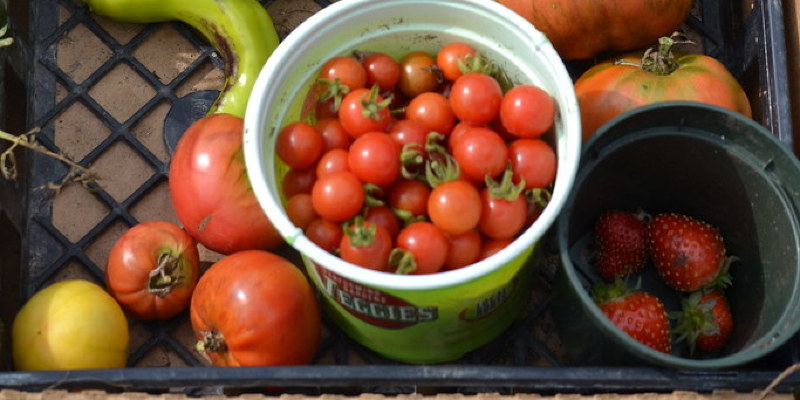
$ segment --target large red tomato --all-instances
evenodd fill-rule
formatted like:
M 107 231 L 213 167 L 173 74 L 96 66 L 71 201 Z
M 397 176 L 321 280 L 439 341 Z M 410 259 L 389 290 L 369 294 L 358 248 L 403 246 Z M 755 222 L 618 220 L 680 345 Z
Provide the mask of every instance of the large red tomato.
M 188 307 L 193 290 L 199 278 L 199 259 L 197 245 L 191 236 L 179 227 L 171 223 L 163 221 L 146 221 L 132 227 L 119 238 L 110 250 L 106 271 L 106 278 L 108 290 L 124 309 L 140 319 L 157 320 L 170 318 Z
M 321 338 L 321 317 L 314 290 L 301 270 L 284 258 L 266 251 L 250 250 L 229 255 L 211 266 L 200 279 L 193 295 L 190 307 L 190 319 L 199 346 L 215 366 L 254 366 L 307 364 L 312 360 Z
M 740 113 L 748 117 L 752 116 L 750 103 L 741 85 L 719 61 L 709 56 L 694 54 L 671 54 L 670 47 L 673 42 L 671 38 L 662 38 L 659 50 L 646 52 L 644 58 L 641 52 L 628 54 L 622 57 L 597 64 L 588 70 L 576 80 L 574 88 L 580 107 L 584 141 L 588 139 L 599 127 L 617 115 L 637 107 L 664 101 L 676 100 L 695 101 L 720 106 Z
M 550 40 L 561 57 L 567 59 L 580 59 L 589 58 L 607 50 L 624 51 L 636 49 L 650 44 L 662 36 L 671 34 L 681 26 L 690 12 L 692 0 L 497 0 L 502 4 L 511 9 L 529 21 Z
M 265 214 L 252 191 L 246 173 L 242 149 L 243 122 L 241 118 L 227 114 L 212 114 L 199 119 L 190 126 L 179 141 L 172 156 L 169 180 L 172 203 L 178 218 L 188 232 L 199 242 L 208 248 L 223 254 L 250 249 L 274 249 L 282 243 L 282 239 Z

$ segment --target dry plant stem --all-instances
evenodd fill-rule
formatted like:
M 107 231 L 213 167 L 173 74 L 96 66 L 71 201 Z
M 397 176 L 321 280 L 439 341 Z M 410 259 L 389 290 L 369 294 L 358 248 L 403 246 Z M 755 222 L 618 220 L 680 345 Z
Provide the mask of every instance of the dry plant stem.
M 19 146 L 35 151 L 39 153 L 58 160 L 69 166 L 70 170 L 66 177 L 60 183 L 50 183 L 46 185 L 47 189 L 60 190 L 67 182 L 76 182 L 89 189 L 91 184 L 95 184 L 98 178 L 95 173 L 81 166 L 69 157 L 63 154 L 56 153 L 49 150 L 36 142 L 35 135 L 39 132 L 39 128 L 35 128 L 30 131 L 18 136 L 0 130 L 0 140 L 10 142 L 11 146 L 0 154 L 0 173 L 6 179 L 12 180 L 16 179 L 18 172 L 13 154 L 14 149 Z
M 759 400 L 763 400 L 768 397 L 775 388 L 784 380 L 794 373 L 800 371 L 800 363 L 789 366 L 767 386 L 757 399 Z

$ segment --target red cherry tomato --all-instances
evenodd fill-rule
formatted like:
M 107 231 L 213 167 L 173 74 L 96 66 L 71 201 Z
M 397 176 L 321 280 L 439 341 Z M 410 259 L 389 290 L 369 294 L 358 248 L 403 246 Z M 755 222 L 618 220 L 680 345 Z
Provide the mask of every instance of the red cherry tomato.
M 388 134 L 397 142 L 401 149 L 408 144 L 416 144 L 424 147 L 427 136 L 430 131 L 427 127 L 420 122 L 406 119 L 401 119 L 393 123 L 389 130 Z
M 281 184 L 282 192 L 287 198 L 298 193 L 310 193 L 314 183 L 316 180 L 316 172 L 315 168 L 302 169 L 304 170 L 290 169 L 285 175 Z
M 321 338 L 321 315 L 314 290 L 303 273 L 294 265 L 280 256 L 264 251 L 243 251 L 226 257 L 212 265 L 200 278 L 191 300 L 190 317 L 193 331 L 200 347 L 215 366 L 267 366 L 308 364 L 315 354 Z
M 348 157 L 348 167 L 360 180 L 380 186 L 385 186 L 393 182 L 400 174 L 400 153 L 397 144 L 388 134 L 380 132 L 368 132 L 358 137 L 349 148 Z
M 557 170 L 557 157 L 552 147 L 545 141 L 538 139 L 518 139 L 509 144 L 509 157 L 511 161 L 515 182 L 519 182 L 521 179 L 525 179 L 525 188 L 547 188 L 554 182 Z
M 484 182 L 487 174 L 493 178 L 501 174 L 506 168 L 508 161 L 508 151 L 506 143 L 495 131 L 484 127 L 472 127 L 462 134 L 458 140 L 454 142 L 452 152 L 453 156 L 460 166 L 463 176 L 475 182 Z
M 298 193 L 289 198 L 285 206 L 285 211 L 290 221 L 296 226 L 302 229 L 306 228 L 310 222 L 319 217 L 314 210 L 312 204 L 311 195 L 307 193 Z
M 480 194 L 472 183 L 461 180 L 454 180 L 442 183 L 432 190 L 428 202 L 428 214 L 432 222 L 443 231 L 452 235 L 458 235 L 473 229 L 479 224 L 481 209 L 481 201 Z
M 343 233 L 342 228 L 339 224 L 330 221 L 323 218 L 316 218 L 307 225 L 304 233 L 307 238 L 321 248 L 331 253 L 339 247 Z
M 458 119 L 476 125 L 485 125 L 490 123 L 498 116 L 503 95 L 502 90 L 498 82 L 490 76 L 482 73 L 472 72 L 463 75 L 453 82 L 449 97 L 452 109 Z
M 383 271 L 387 270 L 389 259 L 389 255 L 392 248 L 392 238 L 388 231 L 383 227 L 367 221 L 360 222 L 362 223 L 349 224 L 344 230 L 339 248 L 340 252 L 340 256 L 343 260 L 368 269 Z
M 322 217 L 334 222 L 343 222 L 353 217 L 360 211 L 363 206 L 365 198 L 365 193 L 362 182 L 352 172 L 346 171 L 341 171 L 322 176 L 317 179 L 312 189 L 312 202 L 315 212 Z
M 283 239 L 270 222 L 252 191 L 246 173 L 242 151 L 243 119 L 228 114 L 207 115 L 194 123 L 183 134 L 172 155 L 169 172 L 169 187 L 173 207 L 180 222 L 193 238 L 211 250 L 224 254 L 247 249 L 273 249 L 283 243 Z
M 198 250 L 196 242 L 188 233 L 172 223 L 163 221 L 146 221 L 133 226 L 117 239 L 109 253 L 106 271 L 106 282 L 110 293 L 126 311 L 138 318 L 150 320 L 163 320 L 173 317 L 188 307 L 192 293 L 200 275 Z
M 367 78 L 367 72 L 359 61 L 352 57 L 338 56 L 327 60 L 320 69 L 319 79 L 331 83 L 335 82 L 338 78 L 339 83 L 351 89 L 362 88 L 366 86 Z
M 347 150 L 339 148 L 335 148 L 323 154 L 316 166 L 316 177 L 323 176 L 330 173 L 344 171 L 349 171 L 348 160 L 349 153 Z
M 367 89 L 361 88 L 349 92 L 343 99 L 338 113 L 340 122 L 344 129 L 352 138 L 356 138 L 367 132 L 384 132 L 388 127 L 391 120 L 390 110 L 384 103 L 384 98 L 378 94 L 374 93 Z
M 437 64 L 446 80 L 454 81 L 463 74 L 459 64 L 466 64 L 469 58 L 476 56 L 476 50 L 470 44 L 462 42 L 451 42 L 444 45 L 437 54 Z
M 452 270 L 462 268 L 478 261 L 480 256 L 482 240 L 480 233 L 475 229 L 473 229 L 458 235 L 452 235 L 446 234 L 449 245 L 449 250 L 448 255 L 445 261 L 445 266 L 444 270 Z
M 389 190 L 388 197 L 388 203 L 391 208 L 402 213 L 409 214 L 403 216 L 405 220 L 410 220 L 419 217 L 428 215 L 428 199 L 431 193 L 429 186 L 422 182 L 417 180 L 404 180 L 397 181 Z
M 518 137 L 525 138 L 536 138 L 548 131 L 553 124 L 555 113 L 555 102 L 549 94 L 539 87 L 532 85 L 517 85 L 509 90 L 502 99 L 499 116 L 502 124 L 507 131 Z
M 445 135 L 449 134 L 455 124 L 455 115 L 447 98 L 441 94 L 436 92 L 426 92 L 420 94 L 412 99 L 407 105 L 405 115 L 407 120 L 417 121 L 421 123 L 429 130 Z
M 364 58 L 362 62 L 367 74 L 367 86 L 371 86 L 377 84 L 382 91 L 388 90 L 394 87 L 400 79 L 400 64 L 392 57 L 384 53 L 377 52 L 371 54 Z
M 437 67 L 435 58 L 423 51 L 411 51 L 403 56 L 399 62 L 401 69 L 400 78 L 397 85 L 401 92 L 409 98 L 413 98 L 421 93 L 435 90 L 443 80 Z
M 317 131 L 319 132 L 323 139 L 322 154 L 334 148 L 340 148 L 344 149 L 348 148 L 352 141 L 352 138 L 347 133 L 337 118 L 328 117 L 328 118 L 319 119 L 314 126 Z
M 489 189 L 485 188 L 481 193 L 482 208 L 480 220 L 478 227 L 481 233 L 490 238 L 495 239 L 509 239 L 514 237 L 525 226 L 528 208 L 526 200 L 524 196 L 520 195 L 514 200 L 509 200 L 492 196 Z
M 513 243 L 514 239 L 485 239 L 482 244 L 479 260 L 483 260 L 490 257 L 503 249 L 512 243 Z
M 415 222 L 402 229 L 398 234 L 396 241 L 396 248 L 406 251 L 412 255 L 415 263 L 415 268 L 408 273 L 415 275 L 428 274 L 437 272 L 442 269 L 448 253 L 448 241 L 444 234 L 441 230 L 431 223 L 422 221 L 423 222 Z
M 364 219 L 379 226 L 384 227 L 393 239 L 395 238 L 400 229 L 400 222 L 398 218 L 390 208 L 386 206 L 380 206 L 376 207 L 371 207 L 367 209 Z
M 282 161 L 292 168 L 299 169 L 305 169 L 313 166 L 317 161 L 322 153 L 323 142 L 322 135 L 310 125 L 303 122 L 294 122 L 285 126 L 279 133 L 276 143 L 276 152 Z

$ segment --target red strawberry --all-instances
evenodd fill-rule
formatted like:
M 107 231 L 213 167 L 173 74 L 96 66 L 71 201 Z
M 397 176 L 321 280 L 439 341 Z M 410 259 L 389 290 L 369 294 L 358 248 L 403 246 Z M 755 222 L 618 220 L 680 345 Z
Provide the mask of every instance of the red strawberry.
M 727 268 L 733 257 L 726 258 L 726 249 L 722 239 L 716 228 L 703 221 L 684 215 L 672 213 L 655 215 L 650 223 L 648 231 L 648 243 L 651 258 L 659 274 L 666 284 L 678 291 L 691 292 L 713 285 L 724 285 L 728 283 Z
M 603 213 L 597 221 L 594 230 L 597 259 L 596 265 L 601 277 L 609 282 L 617 278 L 623 278 L 642 269 L 645 264 L 647 255 L 646 240 L 646 231 L 647 227 L 646 216 L 642 213 L 634 213 L 616 210 L 611 210 Z
M 669 331 L 669 319 L 662 302 L 656 297 L 646 292 L 635 290 L 629 290 L 621 279 L 617 279 L 614 283 L 609 284 L 599 283 L 594 288 L 594 300 L 611 322 L 634 339 L 660 352 L 668 353 L 672 350 Z
M 687 340 L 691 354 L 696 349 L 702 352 L 713 352 L 722 349 L 728 341 L 734 325 L 729 305 L 724 295 L 716 290 L 694 292 L 683 300 L 682 310 L 670 316 L 678 320 L 675 333 L 679 335 L 676 341 Z

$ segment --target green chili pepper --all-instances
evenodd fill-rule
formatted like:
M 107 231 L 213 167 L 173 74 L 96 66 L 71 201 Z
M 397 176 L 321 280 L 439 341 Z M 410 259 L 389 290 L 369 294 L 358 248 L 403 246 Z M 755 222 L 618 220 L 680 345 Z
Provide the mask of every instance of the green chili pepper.
M 226 79 L 218 97 L 207 114 L 228 113 L 243 118 L 248 100 L 256 79 L 262 67 L 279 43 L 279 39 L 271 18 L 262 5 L 256 0 L 82 0 L 92 12 L 119 21 L 135 23 L 151 23 L 178 20 L 191 26 L 215 48 L 224 63 Z

